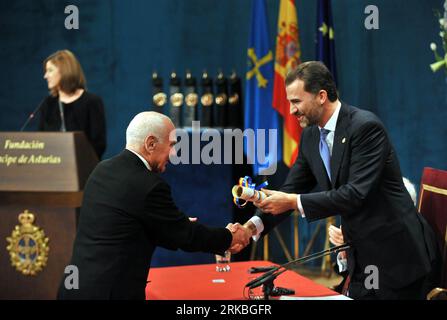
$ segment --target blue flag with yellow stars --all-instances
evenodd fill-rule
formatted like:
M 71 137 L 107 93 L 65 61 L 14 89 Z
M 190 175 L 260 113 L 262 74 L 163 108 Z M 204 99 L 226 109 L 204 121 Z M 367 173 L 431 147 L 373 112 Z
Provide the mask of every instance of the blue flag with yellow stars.
M 244 116 L 244 125 L 245 129 L 254 129 L 254 139 L 248 138 L 245 139 L 244 150 L 248 159 L 248 163 L 253 163 L 253 170 L 255 175 L 261 174 L 272 175 L 276 169 L 276 165 L 282 156 L 281 140 L 279 140 L 279 117 L 277 111 L 273 108 L 272 103 L 274 68 L 274 58 L 269 37 L 269 31 L 265 4 L 265 0 L 253 0 L 252 5 L 252 11 L 251 24 L 248 48 L 248 67 L 246 75 L 245 109 Z M 269 131 L 269 129 L 275 129 L 275 131 Z M 265 129 L 260 131 L 257 129 Z
M 317 29 L 316 60 L 322 61 L 331 72 L 333 76 L 335 82 L 337 82 L 336 64 L 335 53 L 334 30 L 333 24 L 331 4 L 331 0 L 318 0 L 317 19 Z

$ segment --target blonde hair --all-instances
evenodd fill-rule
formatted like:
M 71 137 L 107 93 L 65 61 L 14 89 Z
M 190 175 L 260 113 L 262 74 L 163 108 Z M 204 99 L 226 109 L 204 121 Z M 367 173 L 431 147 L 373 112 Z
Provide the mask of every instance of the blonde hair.
M 66 93 L 70 94 L 74 93 L 78 89 L 86 89 L 86 82 L 83 70 L 79 62 L 75 56 L 71 51 L 67 50 L 61 50 L 52 54 L 44 60 L 43 65 L 44 73 L 46 72 L 46 68 L 47 62 L 51 62 L 53 64 L 58 68 L 61 78 L 59 83 L 56 87 L 49 89 L 52 96 L 58 96 L 58 89 Z

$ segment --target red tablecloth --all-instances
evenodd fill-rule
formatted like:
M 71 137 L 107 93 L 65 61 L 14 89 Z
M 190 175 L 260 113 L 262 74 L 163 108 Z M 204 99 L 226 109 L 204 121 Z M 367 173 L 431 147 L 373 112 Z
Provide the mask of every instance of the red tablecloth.
M 146 288 L 146 298 L 150 300 L 237 300 L 244 299 L 244 287 L 247 282 L 263 274 L 259 273 L 251 274 L 247 272 L 250 267 L 261 266 L 270 266 L 274 263 L 267 261 L 248 261 L 246 262 L 231 262 L 231 272 L 215 272 L 215 264 L 196 265 L 173 267 L 154 268 L 150 269 L 148 278 L 149 282 Z M 295 290 L 295 296 L 305 297 L 329 296 L 339 294 L 302 276 L 292 271 L 286 271 L 275 280 L 275 287 L 283 287 Z M 260 293 L 259 287 L 256 292 Z M 218 282 L 213 282 L 213 280 L 218 280 Z M 223 279 L 225 282 L 219 282 Z

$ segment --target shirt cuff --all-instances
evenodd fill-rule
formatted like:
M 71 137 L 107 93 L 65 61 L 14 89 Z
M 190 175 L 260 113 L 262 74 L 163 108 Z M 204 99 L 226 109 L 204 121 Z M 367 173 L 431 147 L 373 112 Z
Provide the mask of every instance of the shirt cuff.
M 341 254 L 339 252 L 337 255 L 337 263 L 339 270 L 340 273 L 346 271 L 348 266 L 347 265 L 347 259 L 341 258 Z
M 264 229 L 264 226 L 261 218 L 257 216 L 253 216 L 249 221 L 250 221 L 255 225 L 257 234 L 253 235 L 252 238 L 255 242 L 256 241 L 260 238 L 260 235 Z
M 305 217 L 305 215 L 304 210 L 302 206 L 301 199 L 301 195 L 297 195 L 297 205 L 299 212 L 304 219 Z

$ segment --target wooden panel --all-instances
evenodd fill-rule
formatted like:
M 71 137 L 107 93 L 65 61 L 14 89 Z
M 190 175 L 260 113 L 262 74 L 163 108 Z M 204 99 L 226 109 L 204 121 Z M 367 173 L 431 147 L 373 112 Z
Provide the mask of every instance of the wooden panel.
M 83 192 L 79 191 L 80 192 L 0 192 L 0 205 L 12 205 L 20 203 L 21 205 L 26 206 L 38 204 L 42 206 L 52 207 L 73 208 L 77 208 L 81 206 L 82 202 Z
M 98 161 L 90 145 L 87 141 L 84 134 L 80 132 L 0 132 L 0 191 L 81 191 L 88 176 Z
M 0 242 L 4 244 L 0 246 L 0 282 L 2 289 L 0 293 L 0 299 L 54 299 L 65 268 L 69 263 L 76 231 L 76 223 L 77 209 L 81 204 L 83 194 L 82 190 L 88 177 L 98 160 L 83 132 L 0 132 Z M 35 276 L 26 276 L 11 266 L 10 256 L 6 249 L 7 245 L 6 238 L 10 236 L 16 225 L 20 225 L 17 216 L 26 209 L 35 214 L 36 220 L 34 224 L 42 228 L 49 239 L 49 255 L 47 266 Z

